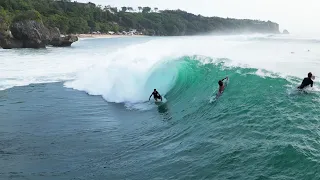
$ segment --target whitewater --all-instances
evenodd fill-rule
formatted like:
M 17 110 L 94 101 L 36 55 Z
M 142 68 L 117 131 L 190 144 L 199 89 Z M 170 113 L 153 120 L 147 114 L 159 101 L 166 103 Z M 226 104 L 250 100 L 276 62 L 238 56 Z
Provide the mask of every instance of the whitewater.
M 320 157 L 319 129 L 320 121 L 320 96 L 319 92 L 320 64 L 320 38 L 314 37 L 291 35 L 251 34 L 249 35 L 170 37 L 149 37 L 81 39 L 69 48 L 26 49 L 0 50 L 0 155 L 3 160 L 0 167 L 0 178 L 40 179 L 44 176 L 49 179 L 140 179 L 319 179 Z M 316 76 L 314 87 L 307 88 L 303 93 L 295 89 L 310 71 Z M 218 89 L 218 81 L 227 76 L 231 79 L 222 96 L 216 99 L 215 95 Z M 157 89 L 166 101 L 161 105 L 148 100 L 153 89 Z
M 266 35 L 235 35 L 233 36 L 212 36 L 161 38 L 157 38 L 149 39 L 137 44 L 115 47 L 113 51 L 106 49 L 86 49 L 68 51 L 63 49 L 53 49 L 33 51 L 27 50 L 12 50 L 16 52 L 2 50 L 0 55 L 1 61 L 1 73 L 0 77 L 1 81 L 0 87 L 2 90 L 16 86 L 27 85 L 33 83 L 41 83 L 74 80 L 66 83 L 67 87 L 83 90 L 93 95 L 102 95 L 108 102 L 137 102 L 146 100 L 146 96 L 154 87 L 159 89 L 164 94 L 168 92 L 174 83 L 176 74 L 179 70 L 175 67 L 169 67 L 169 70 L 163 69 L 166 63 L 179 60 L 181 57 L 194 56 L 195 60 L 204 63 L 215 63 L 224 61 L 224 67 L 236 67 L 257 68 L 256 74 L 262 76 L 268 76 L 273 73 L 283 77 L 287 76 L 304 77 L 309 71 L 319 75 L 319 61 L 320 49 L 317 45 L 318 41 L 314 39 L 303 39 L 299 37 Z M 217 77 L 214 81 L 223 77 Z

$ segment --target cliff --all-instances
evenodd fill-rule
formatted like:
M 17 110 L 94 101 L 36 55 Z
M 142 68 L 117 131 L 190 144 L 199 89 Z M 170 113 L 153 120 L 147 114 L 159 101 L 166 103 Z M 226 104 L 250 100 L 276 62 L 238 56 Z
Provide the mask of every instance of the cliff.
M 235 19 L 215 17 L 205 17 L 200 15 L 196 15 L 180 10 L 171 10 L 159 11 L 158 8 L 140 7 L 136 10 L 131 7 L 123 7 L 119 9 L 115 7 L 107 6 L 103 7 L 92 3 L 84 3 L 72 2 L 69 0 L 11 0 L 9 1 L 0 1 L 0 11 L 6 12 L 13 19 L 17 12 L 24 12 L 30 10 L 35 10 L 39 12 L 45 26 L 49 28 L 55 27 L 59 28 L 62 34 L 75 34 L 97 32 L 106 33 L 110 31 L 117 33 L 132 31 L 138 32 L 147 35 L 169 36 L 176 35 L 193 35 L 203 33 L 209 33 L 213 32 L 222 33 L 240 33 L 244 32 L 265 33 L 279 33 L 279 24 L 269 21 L 263 21 L 243 19 Z
M 48 45 L 61 46 L 71 46 L 72 43 L 78 40 L 77 38 L 69 36 L 62 38 L 61 37 L 59 29 L 57 27 L 55 33 L 53 33 L 43 24 L 42 19 L 40 13 L 34 10 L 23 12 L 16 15 L 12 20 L 11 25 L 5 20 L 6 18 L 5 14 L 0 15 L 0 47 L 5 49 L 20 48 L 44 48 Z

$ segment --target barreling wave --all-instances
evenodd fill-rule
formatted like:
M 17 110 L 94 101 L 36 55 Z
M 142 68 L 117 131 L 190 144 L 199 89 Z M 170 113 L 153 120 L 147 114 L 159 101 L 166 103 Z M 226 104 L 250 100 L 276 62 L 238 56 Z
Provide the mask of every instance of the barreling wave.
M 98 39 L 94 40 L 84 40 L 79 43 L 79 48 L 59 50 L 55 49 L 50 49 L 39 52 L 30 50 L 23 56 L 14 53 L 15 59 L 6 58 L 2 61 L 4 73 L 0 74 L 0 91 L 15 86 L 21 86 L 33 83 L 45 83 L 67 81 L 66 86 L 75 89 L 85 91 L 92 95 L 100 95 L 109 102 L 124 103 L 141 103 L 146 101 L 151 91 L 155 88 L 169 97 L 171 92 L 187 91 L 176 84 L 181 84 L 189 88 L 195 87 L 206 90 L 208 84 L 216 89 L 216 81 L 227 74 L 225 69 L 232 68 L 237 71 L 252 68 L 256 70 L 255 75 L 286 78 L 286 76 L 303 77 L 310 71 L 316 74 L 318 70 L 317 51 L 316 47 L 311 48 L 301 43 L 290 46 L 285 42 L 266 42 L 262 39 L 282 38 L 262 35 L 236 35 L 234 36 L 209 36 L 187 37 L 153 38 L 148 38 L 141 40 L 124 40 L 123 44 L 116 44 L 111 40 Z M 12 55 L 9 51 L 4 51 L 0 56 Z M 210 78 L 201 85 L 195 86 L 205 78 Z M 94 45 L 88 54 L 86 47 Z M 110 45 L 104 47 L 105 43 Z M 191 86 L 188 81 L 193 82 Z
M 8 72 L 0 74 L 0 78 L 10 80 L 4 83 L 4 88 L 19 85 L 23 79 L 25 84 L 37 82 L 63 81 L 66 87 L 84 91 L 91 95 L 100 95 L 108 102 L 121 103 L 119 109 L 108 103 L 110 110 L 100 115 L 101 108 L 96 108 L 96 105 L 76 106 L 89 101 L 75 98 L 70 98 L 81 101 L 72 108 L 71 115 L 84 110 L 89 122 L 108 134 L 110 122 L 115 122 L 115 134 L 107 138 L 121 138 L 115 140 L 120 144 L 124 143 L 125 153 L 113 153 L 116 157 L 111 159 L 112 168 L 131 167 L 129 175 L 142 173 L 141 167 L 148 167 L 147 171 L 165 174 L 167 179 L 175 177 L 177 170 L 166 173 L 179 163 L 183 166 L 178 169 L 182 179 L 193 177 L 205 177 L 200 168 L 210 172 L 209 179 L 220 178 L 260 179 L 266 177 L 278 179 L 296 176 L 299 179 L 307 178 L 312 179 L 319 168 L 320 146 L 318 142 L 319 136 L 319 108 L 320 98 L 319 93 L 294 91 L 309 70 L 320 75 L 317 51 L 319 47 L 300 43 L 290 46 L 286 43 L 270 43 L 251 41 L 248 36 L 235 37 L 204 37 L 152 39 L 151 41 L 106 51 L 106 48 L 89 49 L 95 53 L 84 51 L 85 45 L 81 51 L 67 50 L 68 55 L 62 59 L 58 55 L 51 59 L 46 59 L 45 55 L 35 58 L 30 55 L 27 60 L 16 58 L 16 63 L 10 65 L 11 58 L 4 59 L 2 64 L 10 64 L 4 69 Z M 223 95 L 211 102 L 218 88 L 217 80 L 229 75 L 230 81 Z M 155 87 L 164 96 L 166 103 L 159 106 L 147 100 Z M 87 40 L 94 44 L 100 41 L 99 47 L 106 43 L 114 43 L 107 40 Z M 299 171 L 304 167 L 309 170 L 307 176 Z M 136 111 L 123 111 L 122 104 L 131 109 Z M 310 53 L 302 50 L 312 47 Z M 117 157 L 127 157 L 119 162 Z M 139 111 L 153 109 L 144 113 Z M 39 87 L 41 91 L 48 88 Z M 126 177 L 128 173 L 120 173 Z M 317 85 L 314 90 L 319 91 Z M 47 93 L 58 92 L 54 90 Z M 55 107 L 53 114 L 57 113 Z M 164 167 L 160 173 L 159 168 Z M 70 120 L 76 121 L 77 117 Z M 142 163 L 137 166 L 137 161 Z M 295 54 L 289 53 L 295 50 Z
M 143 71 L 132 68 L 127 70 L 124 66 L 117 66 L 94 68 L 81 76 L 76 80 L 65 83 L 66 86 L 75 89 L 85 91 L 91 95 L 101 95 L 107 102 L 125 103 L 128 108 L 149 109 L 155 106 L 147 101 L 153 89 L 157 89 L 164 98 L 174 104 L 197 103 L 208 103 L 210 98 L 215 97 L 218 86 L 217 82 L 226 76 L 230 77 L 238 91 L 251 92 L 257 90 L 253 88 L 260 80 L 264 85 L 277 86 L 277 82 L 290 86 L 299 81 L 293 77 L 288 80 L 275 73 L 270 72 L 262 69 L 248 68 L 228 65 L 229 59 L 214 59 L 202 56 L 183 56 L 178 58 L 170 59 L 153 64 L 149 69 Z

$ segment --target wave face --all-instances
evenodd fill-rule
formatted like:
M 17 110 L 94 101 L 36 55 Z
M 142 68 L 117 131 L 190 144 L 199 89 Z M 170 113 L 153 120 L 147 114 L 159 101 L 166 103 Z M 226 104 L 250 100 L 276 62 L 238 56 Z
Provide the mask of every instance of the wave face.
M 231 67 L 247 67 L 265 70 L 285 76 L 293 76 L 303 78 L 309 70 L 319 75 L 319 64 L 318 60 L 320 49 L 316 42 L 320 39 L 312 37 L 263 35 L 255 35 L 219 36 L 210 36 L 163 38 L 89 39 L 84 39 L 77 43 L 71 48 L 62 49 L 60 48 L 49 48 L 45 50 L 1 50 L 0 57 L 1 59 L 0 90 L 2 90 L 16 86 L 21 86 L 36 83 L 42 83 L 75 80 L 67 86 L 89 91 L 89 93 L 103 95 L 106 100 L 113 102 L 120 102 L 131 101 L 135 102 L 143 100 L 139 93 L 151 91 L 144 88 L 146 82 L 149 77 L 158 66 L 167 66 L 162 64 L 180 60 L 184 57 L 188 57 L 197 56 L 202 58 L 195 59 L 203 63 L 208 60 L 213 63 L 220 59 L 228 59 L 225 65 Z M 116 91 L 115 95 L 120 97 L 111 97 L 111 91 Z M 166 81 L 164 86 L 171 86 Z M 165 83 L 159 79 L 157 83 Z M 179 71 L 176 69 L 171 69 L 171 71 Z M 118 94 L 122 91 L 127 93 Z M 121 88 L 124 84 L 126 88 Z
M 110 102 L 124 103 L 127 108 L 142 111 L 140 115 L 132 118 L 137 124 L 141 123 L 141 119 L 147 118 L 165 125 L 159 127 L 144 123 L 142 129 L 148 129 L 129 137 L 138 137 L 139 145 L 132 150 L 128 152 L 125 167 L 132 167 L 127 171 L 139 173 L 141 169 L 136 167 L 145 167 L 143 171 L 159 173 L 159 177 L 182 179 L 205 177 L 211 179 L 235 178 L 240 179 L 257 179 L 271 177 L 278 179 L 289 179 L 292 175 L 298 179 L 313 179 L 312 175 L 298 173 L 303 166 L 307 172 L 317 172 L 320 153 L 317 141 L 319 132 L 318 127 L 320 116 L 318 108 L 320 98 L 317 87 L 308 90 L 307 94 L 295 91 L 296 85 L 300 83 L 300 79 L 282 72 L 274 72 L 254 67 L 260 64 L 243 65 L 230 59 L 195 55 L 174 55 L 135 62 L 128 67 L 128 62 L 133 62 L 130 56 L 105 66 L 94 67 L 91 71 L 83 73 L 81 77 L 73 81 L 66 83 L 66 86 L 85 91 L 93 95 L 102 95 L 104 99 Z M 167 101 L 163 105 L 157 106 L 151 102 L 146 102 L 153 88 L 157 88 Z M 230 81 L 223 95 L 216 99 L 217 81 L 226 76 L 230 76 Z M 157 109 L 163 121 L 158 122 L 155 114 L 149 115 L 153 112 L 144 110 Z M 117 168 L 123 163 L 115 160 L 113 166 Z M 133 176 L 137 179 L 141 179 L 138 174 Z M 122 177 L 121 173 L 116 175 Z
M 198 96 L 197 91 L 201 90 L 201 93 L 211 92 L 217 89 L 217 81 L 230 73 L 227 68 L 238 68 L 237 72 L 250 67 L 256 70 L 255 74 L 264 77 L 282 77 L 293 83 L 300 83 L 292 77 L 303 77 L 307 72 L 311 71 L 315 73 L 319 72 L 319 63 L 316 59 L 318 46 L 314 46 L 313 40 L 290 44 L 288 44 L 287 37 L 252 35 L 250 36 L 240 35 L 242 36 L 218 36 L 212 37 L 208 36 L 196 37 L 158 38 L 120 48 L 116 51 L 103 56 L 100 54 L 89 69 L 77 72 L 77 76 L 73 80 L 66 83 L 66 87 L 84 91 L 91 95 L 101 95 L 107 102 L 124 103 L 129 107 L 138 107 L 144 109 L 148 106 L 146 102 L 151 92 L 155 88 L 166 97 L 172 97 L 171 94 L 184 95 L 188 98 Z M 301 37 L 291 38 L 293 43 Z M 247 85 L 251 82 L 245 82 Z
M 43 86 L 26 89 L 33 95 L 23 112 L 30 108 L 46 112 L 37 122 L 54 123 L 51 127 L 58 129 L 52 141 L 67 140 L 66 147 L 75 149 L 69 152 L 82 152 L 70 157 L 73 161 L 80 157 L 90 158 L 80 162 L 79 174 L 83 169 L 87 173 L 103 171 L 97 178 L 116 179 L 285 179 L 319 179 L 319 168 L 320 146 L 319 142 L 320 100 L 318 76 L 314 87 L 303 92 L 295 91 L 302 79 L 310 71 L 316 75 L 320 74 L 320 47 L 312 40 L 294 40 L 301 38 L 286 36 L 284 41 L 282 36 L 243 35 L 239 36 L 193 37 L 125 39 L 87 39 L 75 44 L 74 48 L 60 49 L 10 51 L 0 50 L 0 88 L 4 89 L 32 83 L 47 83 L 57 81 L 63 82 L 66 88 L 61 88 L 60 95 L 50 89 L 60 85 Z M 165 103 L 159 106 L 147 99 L 155 87 L 165 97 Z M 230 77 L 229 83 L 222 96 L 215 98 L 218 87 L 217 81 L 226 76 Z M 77 91 L 64 92 L 71 88 L 101 97 L 107 102 L 83 94 Z M 15 100 L 25 88 L 15 88 L 11 97 Z M 50 102 L 47 106 L 39 110 L 39 104 L 33 105 L 36 100 Z M 20 110 L 15 103 L 8 103 L 6 107 Z M 99 132 L 90 135 L 91 128 L 98 128 Z M 0 91 L 3 96 L 10 94 L 10 90 Z M 80 148 L 78 141 L 85 142 L 85 148 Z M 44 131 L 46 146 L 48 132 L 46 127 Z M 56 151 L 52 151 L 54 159 L 57 160 Z M 55 106 L 63 101 L 65 106 Z M 55 120 L 47 120 L 51 114 Z M 70 146 L 69 142 L 75 142 L 75 146 Z M 51 106 L 54 111 L 47 113 Z M 89 166 L 83 166 L 84 162 L 88 162 Z M 57 134 L 62 134 L 61 138 L 57 138 Z M 111 171 L 106 171 L 102 166 L 106 167 Z M 30 127 L 29 121 L 23 120 Z M 59 118 L 63 125 L 57 123 Z M 54 144 L 63 148 L 58 142 Z M 80 129 L 79 124 L 86 127 Z M 35 124 L 37 130 L 41 127 Z M 14 114 L 19 119 L 19 114 Z M 69 100 L 66 96 L 72 96 Z M 40 116 L 28 116 L 32 118 Z M 29 133 L 25 137 L 30 138 Z

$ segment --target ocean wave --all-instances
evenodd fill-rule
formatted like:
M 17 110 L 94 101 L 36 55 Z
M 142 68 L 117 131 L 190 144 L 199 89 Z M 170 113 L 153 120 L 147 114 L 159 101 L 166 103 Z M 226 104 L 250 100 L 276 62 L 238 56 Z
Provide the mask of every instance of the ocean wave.
M 282 82 L 283 86 L 290 85 L 292 90 L 295 83 L 299 82 L 296 78 L 287 76 L 261 69 L 234 66 L 230 66 L 231 59 L 213 59 L 209 57 L 194 55 L 196 56 L 184 56 L 170 60 L 161 61 L 151 65 L 145 70 L 141 70 L 140 63 L 135 65 L 139 69 L 131 68 L 127 68 L 126 63 L 117 63 L 110 66 L 95 68 L 87 71 L 76 79 L 65 83 L 66 87 L 84 91 L 91 95 L 101 95 L 107 102 L 123 103 L 129 108 L 145 110 L 155 107 L 153 103 L 147 101 L 153 89 L 157 89 L 164 97 L 164 99 L 169 100 L 174 103 L 200 103 L 205 99 L 209 99 L 215 97 L 218 87 L 217 81 L 229 75 L 231 81 L 237 84 L 242 83 L 248 85 L 247 92 L 256 91 L 256 89 L 248 87 L 255 87 L 254 85 L 258 79 L 262 83 L 270 84 L 270 89 L 274 89 L 274 86 L 279 86 L 278 81 Z
M 152 87 L 159 87 L 162 92 L 167 93 L 172 85 L 172 79 L 177 76 L 180 66 L 186 63 L 180 58 L 189 57 L 204 64 L 216 64 L 223 61 L 223 68 L 252 68 L 260 70 L 255 73 L 261 76 L 272 76 L 285 78 L 290 77 L 298 77 L 303 78 L 309 70 L 319 75 L 319 65 L 315 63 L 318 56 L 316 46 L 301 44 L 288 45 L 284 42 L 278 42 L 250 41 L 257 38 L 275 38 L 264 35 L 237 35 L 233 36 L 216 36 L 145 38 L 139 38 L 135 44 L 129 39 L 124 40 L 123 45 L 119 40 L 107 39 L 88 39 L 80 41 L 74 48 L 57 50 L 53 48 L 40 51 L 6 51 L 0 54 L 2 60 L 0 80 L 2 80 L 0 86 L 1 90 L 17 86 L 21 86 L 36 83 L 45 83 L 61 81 L 68 81 L 65 86 L 85 91 L 93 95 L 101 95 L 109 102 L 140 102 L 145 100 L 145 94 L 149 94 Z M 159 80 L 161 75 L 166 75 L 166 78 L 173 78 L 165 82 Z M 311 49 L 310 53 L 304 50 Z M 159 73 L 154 75 L 151 73 Z

